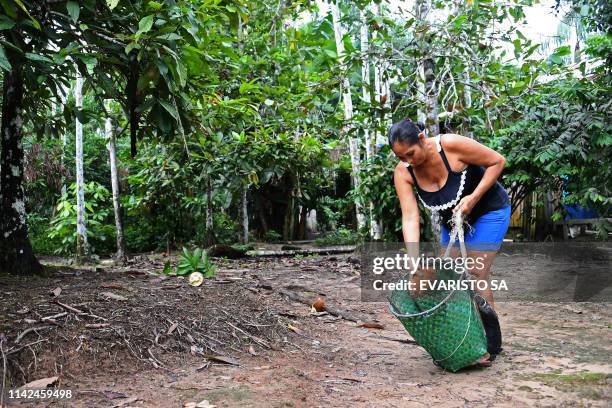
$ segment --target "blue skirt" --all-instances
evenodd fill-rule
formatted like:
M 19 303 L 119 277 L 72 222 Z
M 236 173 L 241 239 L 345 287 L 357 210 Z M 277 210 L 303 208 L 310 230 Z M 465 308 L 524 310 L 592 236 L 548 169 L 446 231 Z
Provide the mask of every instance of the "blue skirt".
M 511 206 L 509 205 L 498 210 L 488 212 L 479 217 L 471 229 L 466 227 L 464 239 L 468 250 L 499 250 L 503 241 L 505 235 L 508 229 L 511 213 Z M 450 234 L 449 229 L 442 224 L 440 240 L 443 246 L 448 245 Z

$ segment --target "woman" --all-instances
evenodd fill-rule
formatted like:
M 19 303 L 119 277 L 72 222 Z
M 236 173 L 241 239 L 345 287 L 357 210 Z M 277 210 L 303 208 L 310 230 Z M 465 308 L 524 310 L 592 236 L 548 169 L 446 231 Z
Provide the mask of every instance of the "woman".
M 448 245 L 450 224 L 454 212 L 460 211 L 470 226 L 464 234 L 468 257 L 475 259 L 480 258 L 484 261 L 469 271 L 475 280 L 487 280 L 486 289 L 478 291 L 484 300 L 480 299 L 479 305 L 487 334 L 489 356 L 484 359 L 492 361 L 501 350 L 501 334 L 494 308 L 493 294 L 489 286 L 490 268 L 507 230 L 511 213 L 510 201 L 506 191 L 498 181 L 505 164 L 505 158 L 495 151 L 471 139 L 453 134 L 440 135 L 432 138 L 426 138 L 421 128 L 407 118 L 392 125 L 388 137 L 390 146 L 400 161 L 394 172 L 394 181 L 402 212 L 402 229 L 404 241 L 410 243 L 419 243 L 419 214 L 416 197 L 439 219 L 441 224 L 440 239 L 443 246 Z

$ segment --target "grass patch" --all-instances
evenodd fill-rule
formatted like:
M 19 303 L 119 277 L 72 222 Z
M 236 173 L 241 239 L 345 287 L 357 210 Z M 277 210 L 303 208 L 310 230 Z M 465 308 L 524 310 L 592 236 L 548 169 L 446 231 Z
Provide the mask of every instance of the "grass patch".
M 596 387 L 607 387 L 608 381 L 612 376 L 606 373 L 592 372 L 586 371 L 578 373 L 568 374 L 562 374 L 559 369 L 549 373 L 538 373 L 520 376 L 523 380 L 537 381 L 563 392 L 576 392 L 580 397 L 595 400 L 600 400 L 604 398 L 603 392 Z M 530 387 L 525 386 L 525 391 Z M 521 390 L 523 386 L 518 388 Z
M 234 388 L 223 388 L 211 391 L 205 395 L 207 399 L 212 402 L 237 402 L 246 401 L 250 399 L 252 392 L 248 387 L 242 386 Z
M 583 372 L 572 374 L 548 373 L 543 373 L 535 374 L 533 378 L 546 383 L 573 384 L 592 384 L 605 385 L 609 377 L 610 379 L 610 374 L 593 372 Z

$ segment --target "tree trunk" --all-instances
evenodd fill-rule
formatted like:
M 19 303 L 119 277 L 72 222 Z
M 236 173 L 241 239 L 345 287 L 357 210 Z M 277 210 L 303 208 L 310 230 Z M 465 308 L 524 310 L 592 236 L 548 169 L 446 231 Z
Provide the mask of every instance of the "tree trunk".
M 382 66 L 382 62 L 380 58 L 375 56 L 373 61 L 374 69 L 374 98 L 377 103 L 379 103 L 381 108 L 384 106 L 386 101 L 383 101 L 384 90 L 383 75 L 384 68 Z M 383 114 L 377 118 L 375 138 L 375 146 L 382 146 L 387 143 L 386 136 L 378 129 L 381 127 L 381 123 L 385 123 L 385 114 Z M 381 8 L 379 3 L 374 2 L 372 5 L 372 11 L 375 16 L 381 16 Z M 378 31 L 373 29 L 372 36 L 373 40 L 376 40 L 378 36 Z
M 471 87 L 468 85 L 471 83 L 470 70 L 469 66 L 466 66 L 465 71 L 465 81 L 466 85 L 464 87 L 464 101 L 465 105 L 463 111 L 466 112 L 471 108 L 472 104 Z M 464 121 L 466 129 L 465 134 L 467 137 L 474 138 L 474 134 L 472 130 L 472 125 L 471 114 L 465 112 L 464 117 L 465 117 Z
M 213 210 L 212 205 L 212 188 L 211 184 L 210 177 L 207 177 L 206 194 L 206 218 L 205 223 L 206 233 L 205 244 L 207 247 L 216 244 L 216 238 L 214 232 Z
M 60 94 L 60 104 L 58 107 L 58 114 L 62 114 L 66 103 L 68 93 L 71 91 L 64 86 L 65 85 L 61 85 L 62 92 Z M 64 130 L 61 137 L 62 143 L 62 150 L 60 159 L 61 166 L 64 170 L 65 166 L 65 159 L 67 140 L 67 132 Z M 67 193 L 66 177 L 62 175 L 62 183 L 61 192 L 62 196 Z
M 77 242 L 76 255 L 79 262 L 85 259 L 88 255 L 88 249 L 87 234 L 85 220 L 84 180 L 83 169 L 83 127 L 77 115 L 76 120 L 76 127 L 75 131 L 76 135 L 76 155 L 75 159 L 76 165 L 76 181 L 77 203 Z M 82 93 L 83 80 L 81 75 L 77 68 L 77 73 L 75 91 L 75 101 L 77 110 L 81 110 L 83 102 Z
M 243 184 L 242 191 L 242 205 L 241 209 L 242 229 L 242 242 L 246 244 L 249 242 L 249 232 L 248 209 L 248 205 L 247 196 L 248 188 L 246 184 Z
M 415 3 L 415 11 L 416 19 L 421 27 L 417 27 L 417 41 L 421 46 L 421 53 L 422 57 L 418 64 L 417 75 L 419 93 L 418 96 L 419 103 L 418 116 L 418 120 L 424 124 L 430 137 L 435 136 L 439 134 L 438 100 L 437 90 L 435 84 L 435 63 L 431 56 L 430 41 L 428 32 L 432 31 L 428 28 L 430 15 L 430 0 L 417 0 Z
M 363 102 L 367 107 L 371 106 L 371 100 L 370 89 L 371 85 L 370 74 L 369 48 L 368 33 L 368 27 L 366 15 L 364 9 L 360 13 L 361 26 L 360 31 L 362 59 L 362 92 Z M 370 201 L 368 204 L 370 223 L 370 237 L 375 240 L 380 240 L 382 235 L 381 229 L 382 225 L 380 220 L 374 216 L 374 203 Z M 366 159 L 371 160 L 375 155 L 375 143 L 369 130 L 373 121 L 366 119 L 364 125 L 364 134 L 366 150 Z
M 360 36 L 362 59 L 362 92 L 363 104 L 367 107 L 369 107 L 371 103 L 370 87 L 371 87 L 370 73 L 369 50 L 368 28 L 366 14 L 364 10 L 360 10 L 360 17 L 361 23 L 360 32 Z M 366 155 L 366 159 L 371 159 L 374 155 L 374 145 L 369 128 L 372 122 L 366 117 L 364 124 L 364 128 L 363 132 L 365 141 Z
M 308 214 L 308 210 L 306 206 L 300 206 L 299 218 L 297 235 L 297 239 L 300 240 L 304 240 L 305 238 L 306 225 L 306 221 Z
M 24 187 L 24 160 L 22 124 L 21 114 L 23 101 L 24 87 L 23 70 L 19 63 L 16 59 L 10 58 L 12 51 L 6 49 L 13 69 L 4 73 L 3 85 L 2 116 L 0 139 L 1 152 L 0 165 L 0 273 L 8 273 L 28 275 L 42 272 L 42 267 L 34 255 L 31 244 L 29 240 L 26 213 Z
M 266 235 L 269 230 L 268 221 L 267 223 L 266 215 L 262 206 L 260 206 L 257 211 L 259 216 L 261 226 L 264 236 Z
M 107 117 L 105 121 L 105 135 L 108 141 L 107 148 L 109 152 L 109 156 L 111 175 L 111 181 L 116 229 L 116 247 L 117 245 L 116 259 L 121 262 L 126 261 L 126 254 L 124 240 L 124 236 L 122 216 L 122 210 L 120 200 L 120 193 L 119 180 L 117 168 L 116 147 L 116 141 L 111 118 Z M 106 110 L 110 111 L 110 103 L 106 102 Z
M 294 231 L 293 228 L 294 224 L 293 219 L 295 215 L 295 187 L 296 183 L 294 173 L 289 172 L 287 179 L 288 183 L 287 206 L 286 206 L 284 223 L 283 224 L 283 240 L 286 241 L 292 240 Z
M 340 12 L 337 1 L 331 4 L 333 24 L 338 58 L 341 67 L 345 70 L 344 61 L 345 49 L 344 49 L 342 29 L 340 23 Z M 359 170 L 360 172 L 360 151 L 358 139 L 353 136 L 349 136 L 349 145 L 352 168 L 352 179 L 354 187 L 360 184 Z M 345 72 L 343 76 L 343 95 L 344 115 L 347 131 L 352 126 L 351 122 L 353 118 L 353 109 L 351 91 L 349 80 Z M 366 227 L 366 222 L 363 209 L 361 203 L 356 203 L 356 209 L 357 225 L 360 230 Z

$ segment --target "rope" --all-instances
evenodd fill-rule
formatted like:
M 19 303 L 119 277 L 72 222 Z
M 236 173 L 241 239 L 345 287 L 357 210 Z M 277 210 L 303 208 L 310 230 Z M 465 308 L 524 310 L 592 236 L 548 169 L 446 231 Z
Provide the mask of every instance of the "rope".
M 461 256 L 465 260 L 467 257 L 467 252 L 464 240 L 463 221 L 463 217 L 460 211 L 454 213 L 452 220 L 452 228 L 450 234 L 450 239 L 444 254 L 444 258 L 448 257 L 455 241 L 457 238 L 459 240 Z M 403 314 L 396 310 L 395 306 L 391 302 L 389 305 L 389 309 L 390 313 L 399 318 L 410 318 L 430 315 L 447 302 L 458 289 L 453 289 L 442 301 L 433 307 L 423 312 Z M 459 279 L 460 283 L 467 275 L 467 272 L 464 272 Z

